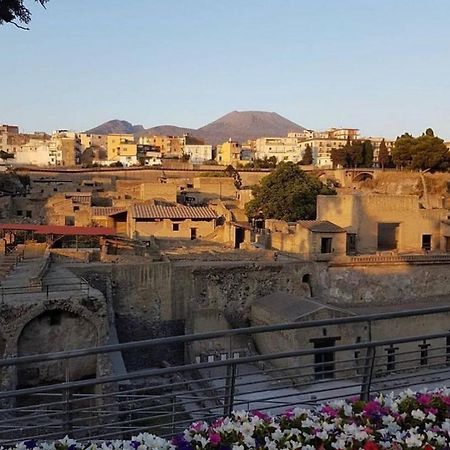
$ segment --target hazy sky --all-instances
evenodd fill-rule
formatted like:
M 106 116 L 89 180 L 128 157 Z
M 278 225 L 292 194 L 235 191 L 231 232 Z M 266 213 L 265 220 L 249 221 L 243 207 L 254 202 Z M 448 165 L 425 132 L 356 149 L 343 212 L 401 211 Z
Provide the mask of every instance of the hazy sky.
M 51 0 L 45 10 L 25 0 L 33 8 L 31 31 L 22 31 L 10 25 L 0 26 L 0 123 L 18 124 L 25 131 L 64 128 L 80 130 L 89 128 L 110 119 L 122 119 L 148 127 L 161 124 L 172 124 L 197 128 L 232 110 L 257 110 L 274 111 L 308 128 L 321 129 L 332 126 L 359 127 L 364 135 L 383 135 L 393 137 L 405 131 L 418 133 L 431 125 L 440 136 L 450 138 L 450 4 L 447 0 L 82 0 Z

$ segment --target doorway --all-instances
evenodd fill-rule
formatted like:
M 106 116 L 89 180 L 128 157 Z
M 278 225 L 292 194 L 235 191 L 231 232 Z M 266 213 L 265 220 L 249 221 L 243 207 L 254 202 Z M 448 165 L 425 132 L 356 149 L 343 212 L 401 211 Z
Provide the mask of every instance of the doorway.
M 235 243 L 234 247 L 235 249 L 239 249 L 240 248 L 240 244 L 244 242 L 245 238 L 245 229 L 240 227 L 235 227 Z
M 197 237 L 197 228 L 191 228 L 190 231 L 190 238 L 191 240 L 195 240 Z
M 334 362 L 335 360 L 335 352 L 329 349 L 322 352 L 314 353 L 314 372 L 316 380 L 330 379 L 334 378 L 334 374 L 335 366 Z M 319 338 L 312 341 L 314 344 L 314 349 L 322 349 L 328 348 L 336 346 L 335 345 L 336 338 Z
M 431 238 L 432 238 L 431 234 L 422 234 L 422 241 L 421 246 L 422 250 L 426 251 L 430 251 L 431 249 Z

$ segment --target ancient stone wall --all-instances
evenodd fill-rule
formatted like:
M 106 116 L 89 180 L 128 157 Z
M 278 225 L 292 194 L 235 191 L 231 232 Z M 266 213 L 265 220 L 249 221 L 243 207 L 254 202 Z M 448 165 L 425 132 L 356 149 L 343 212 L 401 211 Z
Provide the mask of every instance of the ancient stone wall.
M 426 265 L 398 264 L 394 265 L 382 264 L 378 265 L 335 267 L 329 267 L 329 299 L 342 305 L 357 304 L 398 304 L 412 302 L 417 302 L 418 308 L 423 298 L 450 295 L 450 272 L 448 264 L 432 264 Z

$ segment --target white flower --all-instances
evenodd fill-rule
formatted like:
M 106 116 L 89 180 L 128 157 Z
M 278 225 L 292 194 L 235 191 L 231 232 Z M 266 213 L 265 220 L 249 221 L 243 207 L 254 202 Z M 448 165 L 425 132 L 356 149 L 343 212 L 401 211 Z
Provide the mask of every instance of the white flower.
M 424 412 L 422 410 L 416 409 L 411 412 L 412 417 L 418 420 L 424 420 L 426 416 Z

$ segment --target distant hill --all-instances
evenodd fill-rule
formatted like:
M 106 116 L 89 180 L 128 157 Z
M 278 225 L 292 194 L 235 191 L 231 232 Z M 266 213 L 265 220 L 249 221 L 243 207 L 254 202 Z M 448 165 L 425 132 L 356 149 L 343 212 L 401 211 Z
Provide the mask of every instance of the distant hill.
M 198 129 L 197 134 L 207 142 L 215 144 L 221 143 L 226 141 L 230 138 L 239 142 L 243 142 L 249 139 L 255 139 L 259 137 L 271 137 L 286 136 L 288 132 L 302 132 L 305 128 L 289 120 L 274 112 L 250 111 L 233 111 L 211 123 Z
M 293 122 L 274 112 L 252 111 L 234 111 L 198 129 L 185 128 L 171 125 L 162 125 L 146 129 L 141 125 L 133 125 L 127 121 L 117 120 L 112 120 L 89 130 L 86 132 L 97 134 L 122 133 L 132 133 L 137 135 L 148 134 L 180 136 L 187 133 L 203 140 L 208 143 L 215 145 L 226 141 L 230 138 L 239 142 L 243 142 L 249 139 L 254 139 L 260 137 L 269 137 L 286 136 L 288 132 L 302 132 L 305 128 Z
M 146 129 L 140 134 L 152 134 L 156 135 L 175 136 L 182 136 L 185 134 L 196 134 L 197 130 L 189 128 L 185 128 L 171 125 L 162 125 Z
M 146 130 L 144 128 L 142 125 L 133 125 L 127 121 L 114 119 L 106 122 L 98 126 L 86 131 L 86 133 L 97 134 L 139 134 Z

